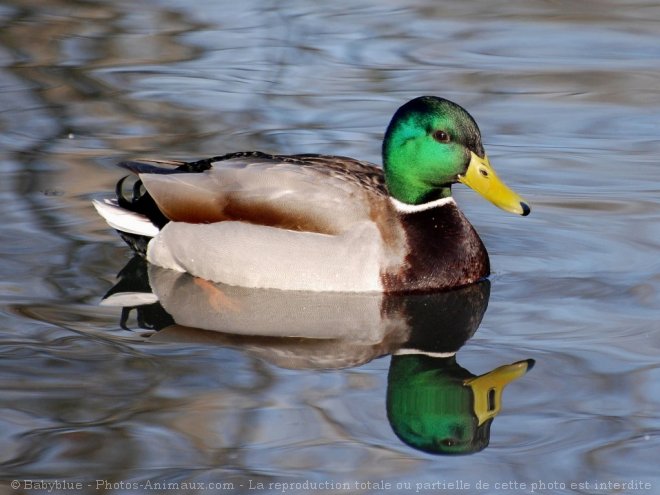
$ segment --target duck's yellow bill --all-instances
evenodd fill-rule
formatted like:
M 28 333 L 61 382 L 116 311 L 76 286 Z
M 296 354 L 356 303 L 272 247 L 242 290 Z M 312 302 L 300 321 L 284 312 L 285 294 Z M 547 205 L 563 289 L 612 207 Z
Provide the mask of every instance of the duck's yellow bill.
M 486 420 L 494 417 L 501 411 L 501 397 L 505 386 L 524 375 L 534 364 L 534 360 L 526 360 L 503 366 L 483 375 L 465 380 L 464 384 L 472 388 L 474 399 L 474 411 L 479 421 L 479 425 L 483 424 Z
M 517 194 L 510 189 L 498 178 L 487 157 L 481 158 L 471 151 L 471 159 L 465 174 L 458 176 L 459 181 L 471 188 L 500 208 L 504 210 L 524 216 L 528 215 L 531 210 L 527 202 Z

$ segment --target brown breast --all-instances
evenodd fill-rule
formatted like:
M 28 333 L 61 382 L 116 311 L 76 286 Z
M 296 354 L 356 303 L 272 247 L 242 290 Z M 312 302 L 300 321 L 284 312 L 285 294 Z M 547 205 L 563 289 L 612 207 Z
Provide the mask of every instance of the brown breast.
M 490 269 L 488 254 L 480 238 L 472 226 L 453 202 L 436 208 L 413 213 L 399 213 L 405 233 L 408 249 L 404 265 L 395 270 L 390 270 L 381 274 L 383 285 L 387 292 L 416 291 L 427 291 L 445 289 L 471 284 L 489 275 Z

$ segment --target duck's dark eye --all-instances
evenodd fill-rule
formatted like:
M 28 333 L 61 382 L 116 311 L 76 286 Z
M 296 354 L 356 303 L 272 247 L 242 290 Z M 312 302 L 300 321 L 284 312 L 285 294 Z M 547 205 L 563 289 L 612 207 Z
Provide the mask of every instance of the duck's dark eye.
M 433 137 L 436 141 L 441 142 L 448 142 L 450 141 L 450 137 L 448 133 L 442 130 L 437 130 L 433 132 Z

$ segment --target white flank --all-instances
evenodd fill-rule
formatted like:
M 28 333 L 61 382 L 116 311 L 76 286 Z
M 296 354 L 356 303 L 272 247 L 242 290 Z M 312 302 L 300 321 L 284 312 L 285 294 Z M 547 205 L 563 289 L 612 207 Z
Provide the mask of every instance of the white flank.
M 425 203 L 417 205 L 409 204 L 401 202 L 396 199 L 391 197 L 390 199 L 395 208 L 399 213 L 408 214 L 420 212 L 428 210 L 449 204 L 455 204 L 453 197 L 449 196 L 450 197 L 443 198 Z
M 381 292 L 383 288 L 380 275 L 385 255 L 381 235 L 375 223 L 366 220 L 354 223 L 353 227 L 337 235 L 331 235 L 312 232 L 302 232 L 238 221 L 224 221 L 206 224 L 193 224 L 181 222 L 169 222 L 149 244 L 147 251 L 147 260 L 152 264 L 192 275 L 207 280 L 234 286 L 288 290 L 339 292 Z
M 153 237 L 157 235 L 159 230 L 146 216 L 127 210 L 119 206 L 116 200 L 107 199 L 102 202 L 94 199 L 93 204 L 97 211 L 106 221 L 110 226 L 120 231 L 132 234 Z

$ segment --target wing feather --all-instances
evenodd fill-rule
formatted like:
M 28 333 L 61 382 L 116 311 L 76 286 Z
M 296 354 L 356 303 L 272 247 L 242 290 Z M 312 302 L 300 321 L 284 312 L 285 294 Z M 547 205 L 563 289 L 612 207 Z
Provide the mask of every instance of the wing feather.
M 343 232 L 357 222 L 372 219 L 373 204 L 383 204 L 387 201 L 381 169 L 368 163 L 341 157 L 329 157 L 313 155 L 298 155 L 291 157 L 276 157 L 249 159 L 243 157 L 215 162 L 201 173 L 139 173 L 143 184 L 165 216 L 174 221 L 193 223 L 209 223 L 232 220 L 299 231 L 333 234 Z

